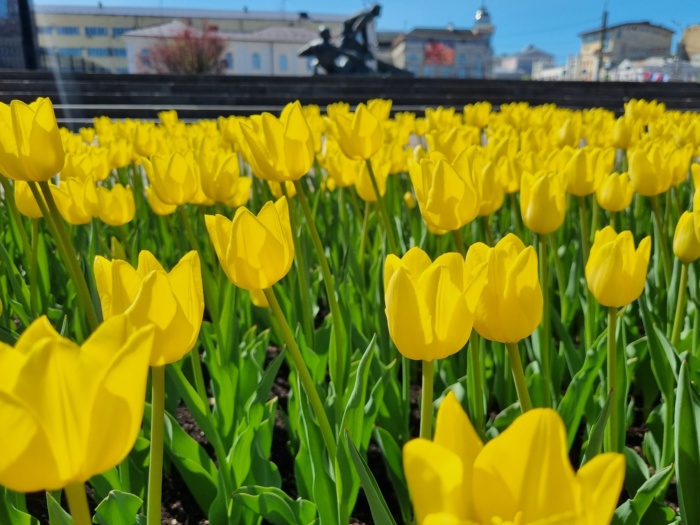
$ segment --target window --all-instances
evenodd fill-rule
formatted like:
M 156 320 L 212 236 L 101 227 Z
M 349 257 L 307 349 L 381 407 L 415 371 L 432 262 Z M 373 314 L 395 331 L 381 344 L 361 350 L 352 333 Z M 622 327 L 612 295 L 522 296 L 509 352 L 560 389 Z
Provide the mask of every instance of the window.
M 483 68 L 482 59 L 481 55 L 477 55 L 475 59 L 474 73 L 474 77 L 477 78 L 482 78 L 483 76 Z
M 80 28 L 76 26 L 56 26 L 56 34 L 64 36 L 76 36 L 80 34 Z
M 441 77 L 446 78 L 451 76 L 451 67 L 447 66 L 440 68 L 439 73 Z
M 128 69 L 129 68 L 116 68 L 114 72 L 120 74 L 126 74 L 129 72 Z
M 119 27 L 114 27 L 116 28 L 112 28 L 112 37 L 116 38 L 120 37 L 126 32 L 131 30 L 133 28 Z
M 232 70 L 234 69 L 234 61 L 233 54 L 229 52 L 225 54 L 225 60 L 227 69 Z
M 53 30 L 53 26 L 38 26 L 37 30 L 39 35 L 48 35 L 52 34 Z
M 465 65 L 467 61 L 467 58 L 465 54 L 460 54 L 458 57 L 458 63 L 461 65 Z
M 151 49 L 142 49 L 139 55 L 140 62 L 142 66 L 147 68 L 151 67 L 150 50 Z
M 57 51 L 59 56 L 82 56 L 83 48 L 77 47 L 59 47 Z
M 279 70 L 282 71 L 287 71 L 288 69 L 288 60 L 286 55 L 280 55 L 279 58 Z
M 431 66 L 425 66 L 424 69 L 423 73 L 425 77 L 435 77 L 435 67 Z
M 89 37 L 102 36 L 108 36 L 108 29 L 105 27 L 85 27 L 85 35 Z
M 252 69 L 255 70 L 260 70 L 261 68 L 261 62 L 260 55 L 257 53 L 253 53 L 251 59 L 252 57 Z
M 465 67 L 461 67 L 457 68 L 456 74 L 458 78 L 466 78 L 467 76 L 467 68 Z
M 411 53 L 408 57 L 408 61 L 413 63 L 417 63 L 419 61 L 418 54 L 416 53 Z
M 110 49 L 108 48 L 87 48 L 87 53 L 88 57 L 106 57 L 110 56 Z
M 125 57 L 127 56 L 126 49 L 124 48 L 113 48 L 112 51 L 112 56 L 117 57 Z

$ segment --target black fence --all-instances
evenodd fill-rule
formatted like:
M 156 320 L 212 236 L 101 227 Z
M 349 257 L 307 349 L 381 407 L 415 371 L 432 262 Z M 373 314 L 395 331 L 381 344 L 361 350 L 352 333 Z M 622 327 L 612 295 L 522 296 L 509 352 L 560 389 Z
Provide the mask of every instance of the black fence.
M 159 110 L 175 108 L 183 119 L 215 118 L 220 115 L 243 115 L 265 111 L 278 112 L 287 102 L 299 99 L 304 104 L 314 103 L 323 106 L 339 100 L 353 104 L 379 97 L 392 99 L 394 112 L 407 110 L 421 112 L 427 107 L 452 106 L 459 108 L 466 104 L 487 100 L 495 105 L 523 101 L 535 105 L 550 103 L 573 109 L 600 107 L 621 113 L 625 102 L 633 98 L 656 99 L 673 109 L 700 111 L 700 83 L 546 82 L 539 81 L 360 77 L 304 77 L 129 75 L 98 73 L 9 71 L 0 75 L 0 101 L 5 102 L 14 99 L 30 101 L 39 96 L 51 97 L 56 107 L 57 115 L 64 124 L 80 124 L 100 115 L 118 118 L 156 119 Z

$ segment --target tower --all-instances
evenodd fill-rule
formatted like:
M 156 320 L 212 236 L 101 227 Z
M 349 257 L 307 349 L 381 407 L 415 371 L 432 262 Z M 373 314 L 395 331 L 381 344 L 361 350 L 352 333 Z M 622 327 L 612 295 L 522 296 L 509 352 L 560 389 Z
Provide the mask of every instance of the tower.
M 494 26 L 491 22 L 490 15 L 486 7 L 483 4 L 476 12 L 474 19 L 473 33 L 482 36 L 488 41 L 495 30 Z

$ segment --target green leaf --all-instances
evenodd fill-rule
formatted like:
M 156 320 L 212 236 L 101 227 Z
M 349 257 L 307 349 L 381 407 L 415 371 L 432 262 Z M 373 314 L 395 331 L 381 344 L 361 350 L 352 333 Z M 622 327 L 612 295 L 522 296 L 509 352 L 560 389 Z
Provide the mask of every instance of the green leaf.
M 347 431 L 344 433 L 346 442 L 351 458 L 360 477 L 361 483 L 368 501 L 375 525 L 396 525 L 386 502 L 371 471 L 363 458 L 361 457 L 351 439 Z
M 240 488 L 233 493 L 232 498 L 235 503 L 246 507 L 257 514 L 258 516 L 274 525 L 308 525 L 314 522 L 317 516 L 316 504 L 302 499 L 293 500 L 280 489 L 271 487 L 248 486 Z
M 611 525 L 638 525 L 656 497 L 665 490 L 674 473 L 674 469 L 673 464 L 659 471 L 645 482 L 640 488 L 633 499 L 629 500 L 616 509 Z
M 99 525 L 137 525 L 137 515 L 143 500 L 132 494 L 119 491 L 111 491 L 107 497 L 96 507 L 93 522 Z
M 372 360 L 375 341 L 377 337 L 373 337 L 363 354 L 355 374 L 355 382 L 344 411 L 341 423 L 341 429 L 348 431 L 353 442 L 357 442 L 362 449 L 364 444 L 362 443 L 363 429 L 365 423 L 373 424 L 373 422 L 365 422 L 365 406 L 367 395 L 367 389 L 370 367 Z
M 611 396 L 607 396 L 603 407 L 591 429 L 587 446 L 581 465 L 585 464 L 600 452 L 604 438 L 606 424 L 609 416 L 611 403 Z
M 49 515 L 50 525 L 73 525 L 73 519 L 61 506 L 56 500 L 51 492 L 47 492 L 47 508 Z
M 573 378 L 558 408 L 567 430 L 568 447 L 571 447 L 577 434 L 579 425 L 585 409 L 586 402 L 592 394 L 594 385 L 605 360 L 606 354 L 605 349 L 601 347 L 601 337 L 599 337 L 593 349 L 587 352 L 583 366 Z
M 679 504 L 681 515 L 681 522 L 685 525 L 694 525 L 700 523 L 700 500 L 697 496 L 697 489 L 700 484 L 700 398 L 690 380 L 690 372 L 688 362 L 684 361 L 681 367 L 675 411 L 675 447 Z
M 11 493 L 6 489 L 0 487 L 0 523 L 10 525 L 39 525 L 39 522 L 35 518 L 28 514 L 17 509 L 11 500 Z
M 408 488 L 403 469 L 401 449 L 392 435 L 384 429 L 380 427 L 375 427 L 375 431 L 374 438 L 382 453 L 382 458 L 386 466 L 387 474 L 392 485 L 400 506 L 403 522 L 406 523 L 411 523 L 412 508 Z

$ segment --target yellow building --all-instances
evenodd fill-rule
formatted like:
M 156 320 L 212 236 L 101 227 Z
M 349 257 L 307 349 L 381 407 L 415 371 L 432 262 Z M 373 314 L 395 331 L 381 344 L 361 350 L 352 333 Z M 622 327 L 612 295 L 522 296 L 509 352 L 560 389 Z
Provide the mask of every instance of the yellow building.
M 597 80 L 605 78 L 605 71 L 615 67 L 624 60 L 637 61 L 652 57 L 667 57 L 670 53 L 673 30 L 645 21 L 612 25 L 606 28 L 604 39 L 601 28 L 579 34 L 582 40 L 579 66 L 580 80 Z M 602 68 L 600 63 L 601 55 L 601 41 L 603 39 Z
M 125 7 L 38 5 L 34 4 L 33 8 L 38 37 L 40 66 L 65 70 L 90 70 L 128 73 L 126 44 L 122 35 L 130 30 L 163 24 L 176 19 L 188 21 L 199 28 L 205 24 L 217 26 L 221 31 L 250 32 L 270 27 L 301 27 L 316 31 L 320 25 L 325 25 L 335 34 L 340 32 L 347 15 L 309 13 L 305 12 L 276 12 L 266 11 Z
M 680 41 L 681 47 L 685 55 L 683 58 L 688 60 L 694 64 L 700 64 L 700 24 L 694 24 L 687 27 L 684 31 Z

